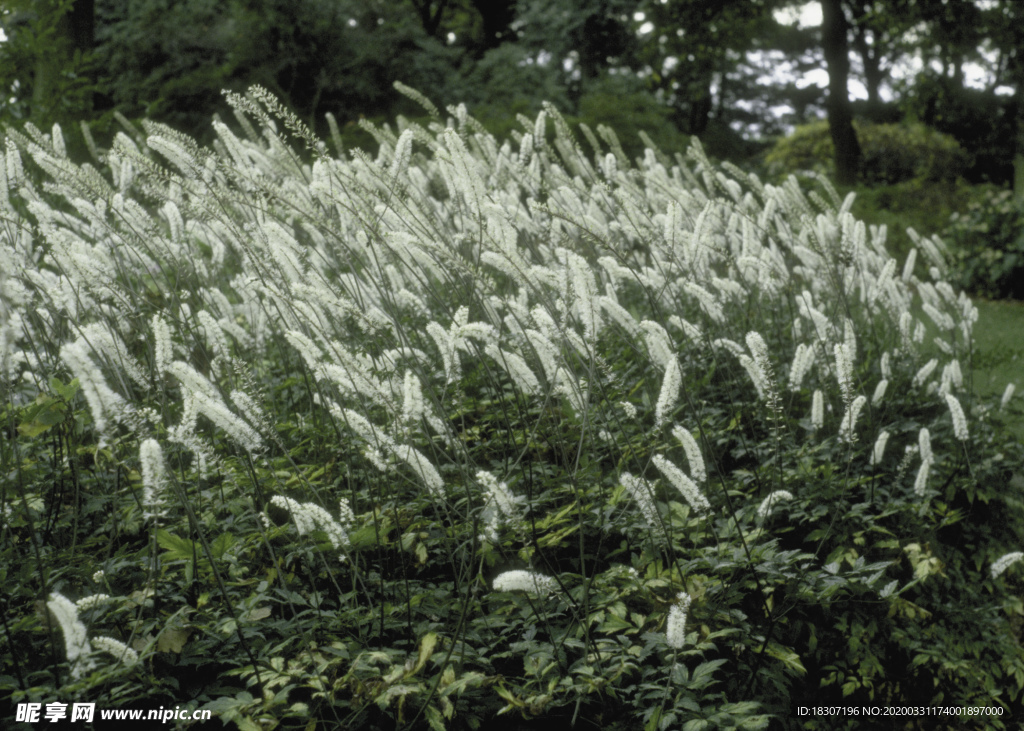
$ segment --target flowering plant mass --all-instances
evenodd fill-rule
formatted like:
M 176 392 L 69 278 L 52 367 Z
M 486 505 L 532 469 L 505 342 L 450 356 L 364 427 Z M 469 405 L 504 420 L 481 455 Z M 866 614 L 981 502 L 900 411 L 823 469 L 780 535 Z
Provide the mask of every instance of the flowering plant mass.
M 684 155 L 649 149 L 630 161 L 612 129 L 573 128 L 551 105 L 499 140 L 458 105 L 443 111 L 400 84 L 426 116 L 381 126 L 363 122 L 376 151 L 331 149 L 263 89 L 226 94 L 236 119 L 215 121 L 209 148 L 156 122 L 127 123 L 87 164 L 68 158 L 61 128 L 9 130 L 0 153 L 0 480 L 0 565 L 7 592 L 1 641 L 25 651 L 0 654 L 0 689 L 13 696 L 177 703 L 187 686 L 190 700 L 245 728 L 475 728 L 508 715 L 613 728 L 851 728 L 797 716 L 800 705 L 941 705 L 1002 709 L 985 721 L 1003 729 L 1024 712 L 1018 564 L 1024 535 L 1021 501 L 1008 487 L 1023 451 L 1001 428 L 1013 394 L 989 404 L 970 390 L 975 305 L 948 283 L 944 243 L 912 232 L 914 248 L 902 263 L 891 256 L 884 227 L 866 227 L 825 179 L 808 190 L 794 178 L 772 182 L 708 158 L 696 138 Z

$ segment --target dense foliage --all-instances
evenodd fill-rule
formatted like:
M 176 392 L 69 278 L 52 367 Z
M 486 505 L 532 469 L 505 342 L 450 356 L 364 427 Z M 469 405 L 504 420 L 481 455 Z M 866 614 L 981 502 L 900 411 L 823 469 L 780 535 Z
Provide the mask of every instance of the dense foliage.
M 343 128 L 363 116 L 380 121 L 410 112 L 404 99 L 391 89 L 394 80 L 429 90 L 442 103 L 464 102 L 476 116 L 487 106 L 526 106 L 533 117 L 547 99 L 568 114 L 582 113 L 582 99 L 620 81 L 659 106 L 678 131 L 699 136 L 706 148 L 736 161 L 756 144 L 827 113 L 826 98 L 837 103 L 859 85 L 867 95 L 840 105 L 859 119 L 874 122 L 918 121 L 954 137 L 972 158 L 965 176 L 972 182 L 1011 183 L 1015 161 L 1024 166 L 1018 131 L 1024 121 L 1024 15 L 1018 0 L 829 0 L 823 4 L 789 0 L 248 0 L 244 3 L 192 0 L 9 0 L 0 5 L 0 90 L 0 124 L 31 120 L 44 130 L 61 121 L 73 153 L 80 148 L 77 122 L 88 119 L 96 135 L 110 130 L 114 113 L 164 122 L 208 142 L 210 115 L 230 113 L 219 92 L 259 84 L 275 93 L 308 124 L 326 136 L 325 113 L 335 114 Z M 838 25 L 827 32 L 811 19 L 814 10 L 828 6 Z M 825 69 L 838 85 L 831 91 L 809 73 Z
M 954 262 L 959 285 L 971 292 L 984 297 L 1024 299 L 1024 202 L 1015 199 L 1012 191 L 982 188 L 963 214 L 955 214 L 943 235 L 954 247 Z
M 778 186 L 709 162 L 698 143 L 672 160 L 651 148 L 633 165 L 612 130 L 581 127 L 582 147 L 552 106 L 500 141 L 457 106 L 446 120 L 424 99 L 430 122 L 377 128 L 377 158 L 355 150 L 336 157 L 265 91 L 230 97 L 242 134 L 218 122 L 210 149 L 155 122 L 118 137 L 87 166 L 68 160 L 59 127 L 9 135 L 0 184 L 0 423 L 0 580 L 5 588 L 0 686 L 14 701 L 95 700 L 103 706 L 201 706 L 241 728 L 480 728 L 519 717 L 612 728 L 864 728 L 860 719 L 797 717 L 798 705 L 939 705 L 989 709 L 988 728 L 1005 728 L 1024 711 L 1019 562 L 1000 558 L 1024 545 L 1021 500 L 1006 486 L 1024 454 L 1000 429 L 1002 409 L 971 394 L 973 304 L 949 285 L 942 245 L 922 236 L 902 265 L 887 252 L 885 228 L 866 228 L 829 186 L 807 193 L 793 177 Z M 918 720 L 920 727 L 962 727 L 956 716 Z
M 968 157 L 954 138 L 918 124 L 877 124 L 854 122 L 862 152 L 860 176 L 866 185 L 891 184 L 914 180 L 933 181 L 952 181 L 962 174 L 968 162 Z M 790 135 L 779 140 L 764 156 L 770 171 L 776 174 L 807 170 L 831 174 L 833 163 L 833 147 L 827 122 L 817 122 L 799 127 Z

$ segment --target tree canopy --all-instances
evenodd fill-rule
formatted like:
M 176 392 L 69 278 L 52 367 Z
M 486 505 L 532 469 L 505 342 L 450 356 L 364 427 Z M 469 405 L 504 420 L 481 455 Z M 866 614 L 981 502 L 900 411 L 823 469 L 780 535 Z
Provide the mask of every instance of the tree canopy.
M 259 84 L 285 100 L 304 120 L 326 134 L 326 113 L 338 119 L 344 133 L 356 131 L 359 118 L 381 118 L 412 110 L 392 86 L 398 80 L 445 104 L 464 102 L 484 121 L 536 110 L 545 99 L 569 113 L 616 114 L 616 97 L 647 110 L 656 105 L 661 126 L 701 138 L 712 151 L 727 157 L 742 157 L 758 141 L 827 115 L 837 156 L 836 177 L 851 183 L 860 166 L 854 118 L 877 123 L 920 122 L 953 136 L 973 158 L 966 177 L 1005 184 L 1024 173 L 1021 93 L 1024 86 L 1024 12 L 1014 0 L 726 0 L 712 4 L 698 0 L 399 0 L 227 0 L 14 0 L 0 9 L 7 40 L 0 44 L 0 120 L 8 125 L 30 120 L 43 129 L 54 123 L 90 119 L 95 132 L 110 128 L 115 110 L 129 118 L 148 117 L 200 135 L 212 113 L 228 114 L 221 92 Z M 798 19 L 817 9 L 823 22 L 806 24 Z M 821 68 L 828 75 L 806 75 Z

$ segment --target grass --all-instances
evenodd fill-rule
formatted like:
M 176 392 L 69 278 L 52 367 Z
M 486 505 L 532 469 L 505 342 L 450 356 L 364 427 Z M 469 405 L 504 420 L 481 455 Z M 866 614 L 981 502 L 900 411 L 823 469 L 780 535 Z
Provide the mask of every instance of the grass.
M 976 340 L 975 388 L 979 395 L 984 396 L 1002 393 L 1008 384 L 1013 383 L 1018 389 L 1024 385 L 1024 302 L 975 300 L 980 315 L 974 331 Z M 1018 411 L 1009 424 L 1010 429 L 1024 441 L 1024 416 Z
M 1024 302 L 975 300 L 975 304 L 979 310 L 979 318 L 975 331 L 976 342 L 980 358 L 976 364 L 975 385 L 981 395 L 1001 393 L 1009 383 L 1015 383 L 1019 388 L 1024 382 Z

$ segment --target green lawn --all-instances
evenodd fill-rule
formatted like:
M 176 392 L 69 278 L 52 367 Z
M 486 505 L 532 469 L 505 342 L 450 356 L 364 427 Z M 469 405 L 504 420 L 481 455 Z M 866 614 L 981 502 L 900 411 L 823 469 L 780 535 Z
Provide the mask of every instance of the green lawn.
M 979 310 L 979 318 L 974 330 L 977 346 L 974 377 L 976 390 L 982 395 L 1001 394 L 1008 383 L 1015 383 L 1018 390 L 1015 400 L 1024 396 L 1024 302 L 975 300 L 975 304 Z M 1017 418 L 1013 430 L 1024 439 L 1024 418 Z

